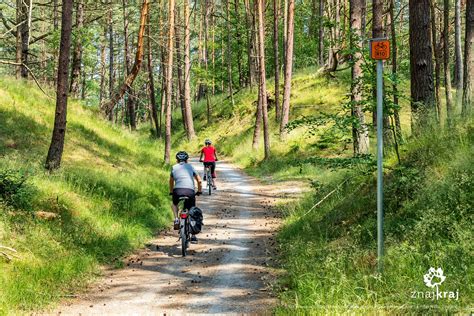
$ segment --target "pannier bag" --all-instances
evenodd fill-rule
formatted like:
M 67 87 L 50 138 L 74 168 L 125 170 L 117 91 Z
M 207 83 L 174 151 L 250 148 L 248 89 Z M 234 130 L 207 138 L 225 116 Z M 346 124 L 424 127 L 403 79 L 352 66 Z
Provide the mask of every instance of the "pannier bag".
M 197 207 L 192 207 L 189 211 L 189 216 L 190 230 L 192 234 L 196 234 L 200 233 L 202 228 L 203 222 L 203 215 L 202 210 Z

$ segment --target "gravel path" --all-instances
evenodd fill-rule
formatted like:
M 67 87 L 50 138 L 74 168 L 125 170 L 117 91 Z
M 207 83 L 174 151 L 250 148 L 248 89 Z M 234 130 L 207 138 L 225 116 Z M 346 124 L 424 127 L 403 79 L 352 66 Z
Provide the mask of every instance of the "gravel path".
M 209 196 L 206 193 L 198 198 L 197 204 L 204 212 L 204 230 L 198 235 L 199 243 L 190 245 L 190 254 L 183 258 L 181 254 L 176 231 L 170 230 L 162 232 L 147 248 L 128 258 L 126 262 L 126 268 L 118 270 L 108 269 L 101 280 L 92 286 L 86 294 L 65 303 L 51 314 L 72 315 L 144 315 L 196 313 L 204 314 L 243 313 L 261 313 L 270 312 L 276 301 L 272 294 L 271 284 L 275 277 L 274 263 L 275 253 L 275 233 L 280 223 L 280 219 L 270 206 L 279 197 L 285 196 L 285 190 L 291 195 L 293 190 L 289 188 L 263 185 L 251 177 L 244 174 L 237 168 L 229 163 L 218 162 L 218 191 Z M 194 160 L 193 164 L 197 170 L 202 171 L 201 165 Z

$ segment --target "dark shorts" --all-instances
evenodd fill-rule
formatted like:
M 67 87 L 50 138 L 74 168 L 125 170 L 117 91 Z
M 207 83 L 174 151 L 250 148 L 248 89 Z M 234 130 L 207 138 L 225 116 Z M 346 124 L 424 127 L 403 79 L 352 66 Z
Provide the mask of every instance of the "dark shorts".
M 212 178 L 216 178 L 215 167 L 216 169 L 216 163 L 214 162 L 204 162 L 204 167 L 205 167 L 209 166 L 211 169 Z
M 172 200 L 174 205 L 178 205 L 180 197 L 188 197 L 188 198 L 184 203 L 184 207 L 189 210 L 191 207 L 195 206 L 196 202 L 195 195 L 195 191 L 190 189 L 189 189 L 178 188 L 173 190 Z

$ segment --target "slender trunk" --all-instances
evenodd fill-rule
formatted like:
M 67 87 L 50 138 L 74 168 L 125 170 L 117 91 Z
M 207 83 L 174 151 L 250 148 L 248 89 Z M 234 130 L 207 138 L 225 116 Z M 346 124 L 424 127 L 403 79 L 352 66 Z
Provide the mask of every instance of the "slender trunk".
M 125 71 L 127 78 L 131 72 L 131 60 L 129 50 L 129 20 L 127 10 L 127 0 L 123 0 L 122 3 L 123 16 L 124 36 L 124 65 Z M 128 86 L 126 89 L 127 96 L 125 101 L 127 109 L 128 122 L 131 130 L 133 131 L 136 130 L 135 98 L 131 86 Z
M 60 167 L 64 145 L 65 135 L 66 131 L 67 113 L 68 79 L 69 61 L 71 37 L 72 25 L 72 12 L 73 0 L 62 0 L 62 17 L 61 32 L 60 49 L 58 67 L 58 75 L 56 95 L 56 107 L 54 125 L 51 142 L 45 164 L 45 168 L 48 170 L 56 169 Z
M 440 90 L 441 82 L 440 76 L 441 78 L 442 48 L 442 43 L 441 38 L 438 42 L 437 37 L 438 31 L 436 25 L 436 13 L 435 4 L 432 0 L 430 4 L 431 17 L 432 15 L 431 24 L 431 32 L 433 44 L 434 65 L 435 73 L 434 71 L 435 79 L 435 103 L 437 111 L 437 117 L 439 121 L 441 118 L 441 94 Z
M 236 27 L 235 32 L 236 30 L 237 47 L 238 45 L 237 54 L 237 62 L 239 77 L 239 87 L 242 87 L 244 84 L 244 76 L 242 68 L 242 52 L 243 48 L 242 37 L 240 30 L 240 27 Z M 234 9 L 235 19 L 236 21 L 240 21 L 239 7 L 239 0 L 234 0 Z
M 292 73 L 293 51 L 294 25 L 294 18 L 295 0 L 289 0 L 288 7 L 288 20 L 286 42 L 287 40 L 285 58 L 285 62 L 284 89 L 282 109 L 282 115 L 280 129 L 280 138 L 283 139 L 286 135 L 286 126 L 289 120 L 290 104 L 291 87 Z
M 461 38 L 461 28 L 462 30 L 461 21 L 461 0 L 454 0 L 455 4 L 455 54 L 454 81 L 453 83 L 456 87 L 457 92 L 456 95 L 456 103 L 458 106 L 461 104 L 462 96 L 462 92 L 461 94 L 463 83 L 463 66 Z
M 274 60 L 274 64 L 275 96 L 275 119 L 278 123 L 281 117 L 280 98 L 280 81 L 279 83 L 280 78 L 279 67 L 280 69 L 279 56 L 279 7 L 280 3 L 279 0 L 273 0 L 273 11 L 274 15 L 273 24 L 273 40 Z M 312 22 L 315 23 L 315 21 Z
M 318 55 L 319 65 L 320 67 L 324 66 L 324 25 L 323 21 L 324 13 L 324 1 L 326 0 L 319 0 L 319 12 L 318 33 L 318 41 L 319 39 L 318 46 Z
M 389 10 L 390 16 L 391 40 L 392 48 L 391 46 L 392 54 L 392 74 L 395 79 L 392 84 L 393 94 L 393 102 L 395 106 L 394 110 L 395 132 L 395 142 L 397 139 L 401 139 L 402 135 L 401 125 L 399 112 L 398 108 L 399 104 L 398 85 L 397 86 L 398 72 L 398 50 L 396 29 L 394 9 L 395 4 L 394 3 L 395 0 L 390 0 L 390 6 Z
M 17 23 L 16 30 L 16 63 L 20 65 L 16 68 L 16 77 L 18 80 L 21 76 L 21 72 L 22 68 L 21 64 L 22 60 L 22 41 L 21 39 L 22 31 L 20 23 L 21 23 L 23 15 L 22 12 L 22 0 L 16 0 L 16 25 Z
M 58 4 L 58 0 L 53 0 L 53 30 L 56 31 L 59 27 L 59 15 Z M 17 1 L 21 1 L 23 0 L 19 0 Z
M 352 68 L 352 86 L 351 90 L 352 112 L 355 122 L 352 129 L 354 155 L 369 154 L 369 144 L 368 129 L 365 120 L 362 101 L 362 75 L 362 62 L 363 64 L 361 49 L 362 49 L 363 23 L 363 17 L 365 10 L 365 0 L 350 0 L 350 13 L 351 27 L 353 34 L 351 37 L 351 47 L 354 52 L 354 62 Z
M 433 81 L 432 54 L 432 44 L 430 34 L 430 0 L 409 0 L 409 7 L 410 19 L 409 17 L 410 49 L 411 89 L 412 129 L 415 133 L 419 130 L 418 127 L 426 125 L 432 120 L 436 113 L 434 101 L 435 101 Z
M 270 158 L 270 146 L 269 125 L 268 118 L 267 101 L 266 82 L 265 59 L 265 33 L 264 8 L 264 0 L 255 0 L 259 3 L 257 4 L 258 20 L 258 47 L 259 69 L 259 92 L 261 103 L 263 123 L 264 135 L 264 159 L 266 160 Z
M 105 98 L 105 86 L 106 66 L 106 45 L 105 43 L 101 43 L 100 50 L 100 61 L 101 59 L 100 68 L 100 86 L 99 99 L 99 103 L 100 107 L 102 107 L 103 101 Z M 105 34 L 104 39 L 106 39 L 106 35 L 107 31 L 105 28 L 104 36 Z
M 447 118 L 448 126 L 451 126 L 453 117 L 453 108 L 451 92 L 451 74 L 449 58 L 450 58 L 449 41 L 449 29 L 450 19 L 449 21 L 450 0 L 444 0 L 444 34 L 443 38 L 444 42 L 444 68 L 445 90 L 446 100 Z
M 21 0 L 21 20 L 22 24 L 20 25 L 21 39 L 21 64 L 22 62 L 21 71 L 21 77 L 27 79 L 29 73 L 27 68 L 28 66 L 29 50 L 30 34 L 31 26 L 32 4 L 32 0 Z
M 463 116 L 467 117 L 471 111 L 473 101 L 474 87 L 474 83 L 473 79 L 474 73 L 474 49 L 473 45 L 474 39 L 474 0 L 468 0 L 466 8 L 466 25 L 465 44 L 464 48 L 465 52 L 464 59 L 464 73 L 462 108 L 462 112 Z
M 187 136 L 188 140 L 192 140 L 195 136 L 194 126 L 193 119 L 191 103 L 191 98 L 190 75 L 191 71 L 190 52 L 190 13 L 188 0 L 184 0 L 184 97 L 185 113 L 185 117 L 187 128 Z
M 173 49 L 174 27 L 174 0 L 169 0 L 169 6 L 168 10 L 169 18 L 169 24 L 168 22 L 169 29 L 167 43 L 168 55 L 166 69 L 166 103 L 165 126 L 165 148 L 164 159 L 165 163 L 170 163 L 171 143 L 171 123 L 172 101 L 172 84 L 173 62 Z
M 181 109 L 182 115 L 183 128 L 187 135 L 189 134 L 188 129 L 186 117 L 186 111 L 184 93 L 183 63 L 183 60 L 181 50 L 181 33 L 179 28 L 181 24 L 179 6 L 177 6 L 175 12 L 175 38 L 176 60 L 177 76 L 176 80 L 177 86 L 176 94 L 177 100 L 177 105 L 179 105 Z
M 76 30 L 74 48 L 72 59 L 72 64 L 71 79 L 69 91 L 74 97 L 77 97 L 79 92 L 79 79 L 81 74 L 82 60 L 83 49 L 82 44 L 82 32 L 84 21 L 84 0 L 78 0 L 76 7 Z
M 226 20 L 227 36 L 227 64 L 228 80 L 228 84 L 229 94 L 231 102 L 233 108 L 235 104 L 234 100 L 233 91 L 233 85 L 232 64 L 232 53 L 231 38 L 230 17 L 230 5 L 229 1 L 231 0 L 226 0 L 226 14 L 227 22 Z
M 147 56 L 148 68 L 149 90 L 150 99 L 151 115 L 155 129 L 156 137 L 159 137 L 159 125 L 157 111 L 156 97 L 155 90 L 154 77 L 153 72 L 154 74 L 153 60 L 151 43 L 150 32 L 151 25 L 150 23 L 151 17 L 151 13 L 148 17 L 147 36 L 147 48 L 148 52 Z
M 109 98 L 110 100 L 113 96 L 114 88 L 114 44 L 113 21 L 113 5 L 110 1 L 110 5 L 108 17 L 108 22 L 109 44 Z M 113 122 L 113 109 L 109 111 L 108 119 Z M 104 110 L 106 110 L 105 106 L 104 105 Z

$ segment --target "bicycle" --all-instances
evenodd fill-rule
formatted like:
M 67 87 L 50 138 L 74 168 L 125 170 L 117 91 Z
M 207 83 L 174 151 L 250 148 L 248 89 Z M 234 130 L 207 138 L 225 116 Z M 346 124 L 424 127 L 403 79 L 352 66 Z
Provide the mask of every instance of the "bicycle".
M 211 168 L 210 166 L 206 166 L 205 169 L 206 178 L 208 190 L 209 195 L 213 194 L 212 193 L 212 177 Z
M 189 245 L 191 239 L 190 237 L 191 233 L 189 219 L 189 211 L 188 209 L 184 207 L 184 202 L 188 199 L 190 198 L 186 197 L 180 197 L 179 208 L 180 209 L 179 214 L 180 222 L 179 235 L 179 239 L 177 240 L 181 240 L 181 246 L 182 256 L 184 257 L 186 256 L 186 252 Z M 202 195 L 200 194 L 202 193 L 198 192 L 196 194 L 197 196 Z

